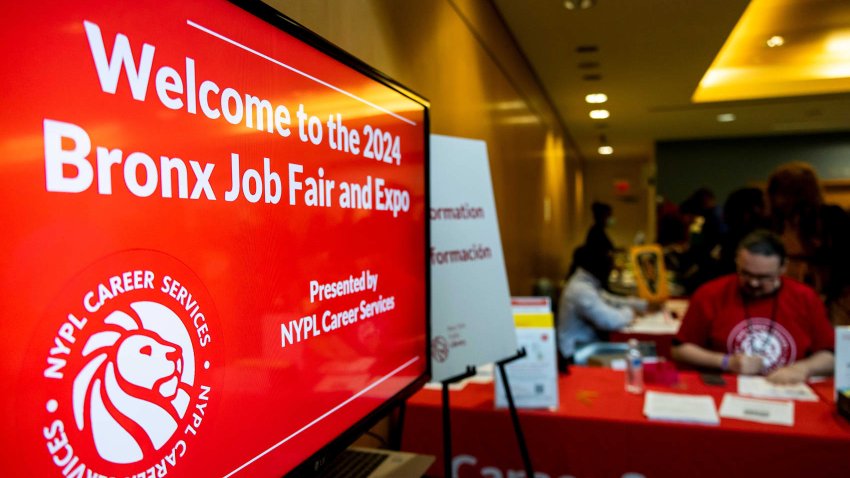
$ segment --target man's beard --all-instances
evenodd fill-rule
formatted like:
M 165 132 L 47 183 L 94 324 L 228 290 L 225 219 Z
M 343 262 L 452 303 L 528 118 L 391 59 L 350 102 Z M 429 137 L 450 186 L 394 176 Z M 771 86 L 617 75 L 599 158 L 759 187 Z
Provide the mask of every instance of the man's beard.
M 761 288 L 752 288 L 749 284 L 745 284 L 740 287 L 742 295 L 745 297 L 753 299 L 770 297 L 777 294 L 781 287 L 781 283 L 780 279 L 776 279 L 776 281 L 772 290 L 768 292 L 764 292 Z

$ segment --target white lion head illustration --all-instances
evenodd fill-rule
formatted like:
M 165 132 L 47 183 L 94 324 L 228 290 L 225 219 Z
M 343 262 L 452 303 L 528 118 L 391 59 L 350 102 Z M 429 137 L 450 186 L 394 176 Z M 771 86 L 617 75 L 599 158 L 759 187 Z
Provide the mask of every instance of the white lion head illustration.
M 176 394 L 182 360 L 178 346 L 164 342 L 156 337 L 149 335 L 134 334 L 122 338 L 117 348 L 116 359 L 119 376 L 133 385 L 152 391 L 157 392 L 164 397 L 171 398 Z
M 83 356 L 87 361 L 75 379 L 73 386 L 73 407 L 76 425 L 80 431 L 89 430 L 97 450 L 103 459 L 122 464 L 137 462 L 150 453 L 161 448 L 173 435 L 189 404 L 189 395 L 186 389 L 194 381 L 194 360 L 188 334 L 178 316 L 168 308 L 158 303 L 141 301 L 130 305 L 135 317 L 123 311 L 113 311 L 104 321 L 108 329 L 91 335 L 83 348 Z

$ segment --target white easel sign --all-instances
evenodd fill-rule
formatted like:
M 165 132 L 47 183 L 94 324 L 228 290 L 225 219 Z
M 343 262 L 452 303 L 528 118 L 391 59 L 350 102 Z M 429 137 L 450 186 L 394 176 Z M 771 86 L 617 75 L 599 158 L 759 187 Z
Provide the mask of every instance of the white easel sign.
M 468 367 L 504 359 L 517 353 L 517 341 L 510 305 L 510 297 L 491 181 L 486 144 L 482 141 L 431 135 L 431 207 L 430 211 L 431 239 L 430 259 L 432 284 L 432 375 L 434 381 L 442 381 L 464 373 Z

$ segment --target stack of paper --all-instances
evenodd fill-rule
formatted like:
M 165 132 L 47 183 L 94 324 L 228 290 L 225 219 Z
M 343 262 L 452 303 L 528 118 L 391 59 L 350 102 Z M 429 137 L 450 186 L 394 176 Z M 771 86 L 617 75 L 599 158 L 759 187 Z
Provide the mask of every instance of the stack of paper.
M 809 401 L 818 401 L 818 397 L 814 392 L 807 384 L 803 383 L 792 385 L 779 385 L 768 382 L 764 377 L 754 376 L 738 376 L 738 394 L 752 397 L 778 399 Z
M 725 393 L 720 409 L 720 416 L 727 418 L 732 418 L 763 423 L 783 425 L 790 426 L 794 425 L 794 401 L 783 401 L 765 400 L 742 397 L 731 393 Z
M 720 423 L 713 397 L 706 395 L 691 395 L 675 394 L 647 391 L 645 397 L 643 413 L 650 419 L 657 420 L 716 425 Z
M 678 331 L 682 321 L 672 319 L 666 316 L 664 312 L 659 311 L 636 318 L 634 322 L 622 330 L 627 333 L 661 335 L 675 335 Z
M 664 304 L 663 308 L 666 313 L 672 318 L 681 320 L 685 315 L 688 308 L 689 302 L 687 299 L 668 299 Z

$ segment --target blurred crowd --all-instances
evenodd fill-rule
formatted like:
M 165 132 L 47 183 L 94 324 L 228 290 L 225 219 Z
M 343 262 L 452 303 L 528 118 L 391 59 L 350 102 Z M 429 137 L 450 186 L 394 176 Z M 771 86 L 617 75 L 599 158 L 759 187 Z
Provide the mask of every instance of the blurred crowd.
M 780 166 L 769 177 L 766 190 L 754 187 L 743 187 L 732 192 L 720 208 L 713 192 L 707 188 L 698 189 L 679 205 L 665 201 L 658 206 L 657 225 L 657 242 L 663 247 L 666 267 L 688 295 L 706 282 L 722 275 L 735 272 L 735 251 L 740 240 L 754 230 L 768 228 L 780 236 L 787 252 L 788 265 L 786 275 L 812 287 L 825 303 L 831 322 L 835 325 L 850 325 L 850 219 L 847 212 L 839 206 L 826 203 L 815 171 L 808 163 L 794 162 Z

